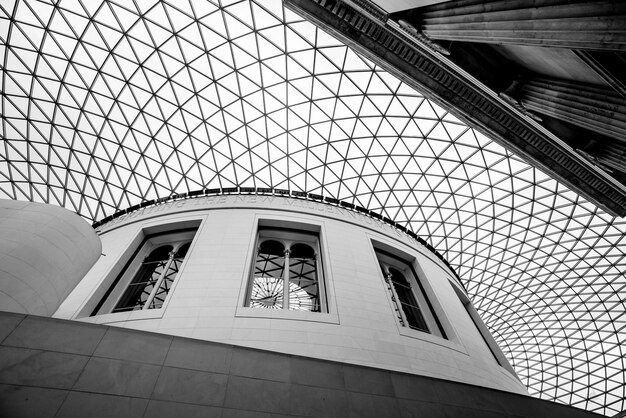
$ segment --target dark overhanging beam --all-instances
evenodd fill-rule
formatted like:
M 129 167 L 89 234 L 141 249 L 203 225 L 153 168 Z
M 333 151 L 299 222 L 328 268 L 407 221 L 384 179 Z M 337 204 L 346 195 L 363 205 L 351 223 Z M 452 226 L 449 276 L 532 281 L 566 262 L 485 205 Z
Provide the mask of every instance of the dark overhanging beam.
M 429 46 L 414 39 L 393 22 L 387 21 L 387 16 L 375 10 L 358 8 L 339 0 L 283 0 L 286 6 L 334 35 L 363 55 L 385 68 L 400 79 L 417 89 L 433 101 L 443 104 L 472 126 L 488 134 L 496 141 L 538 168 L 557 179 L 613 215 L 626 216 L 626 189 L 604 172 L 579 155 L 571 148 L 507 105 L 495 95 L 443 56 L 433 51 Z
M 399 19 L 405 19 L 422 31 L 426 36 L 434 40 L 541 46 L 574 49 L 616 51 L 626 51 L 626 2 L 621 1 L 523 0 L 497 0 L 493 1 L 463 0 L 455 0 L 398 13 L 394 15 Z

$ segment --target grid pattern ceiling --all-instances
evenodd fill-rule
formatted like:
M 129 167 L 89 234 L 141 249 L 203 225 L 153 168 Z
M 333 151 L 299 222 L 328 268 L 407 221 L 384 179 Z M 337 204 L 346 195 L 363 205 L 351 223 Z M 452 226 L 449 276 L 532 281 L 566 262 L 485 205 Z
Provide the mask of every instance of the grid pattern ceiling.
M 2 69 L 0 168 L 0 197 L 46 202 L 64 206 L 94 221 L 142 201 L 203 188 L 228 187 L 273 187 L 322 194 L 373 209 L 416 232 L 441 252 L 458 271 L 477 308 L 532 395 L 611 415 L 625 409 L 626 382 L 626 221 L 607 214 L 497 145 L 383 70 L 273 1 L 64 1 L 51 2 L 4 0 L 0 5 L 0 53 Z

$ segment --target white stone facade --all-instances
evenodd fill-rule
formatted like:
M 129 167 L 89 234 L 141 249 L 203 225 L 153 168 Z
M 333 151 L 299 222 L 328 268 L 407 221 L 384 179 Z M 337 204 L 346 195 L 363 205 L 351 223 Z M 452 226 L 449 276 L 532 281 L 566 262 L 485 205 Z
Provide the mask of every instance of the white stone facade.
M 99 227 L 103 255 L 56 312 L 55 317 L 107 324 L 226 343 L 429 376 L 519 393 L 527 393 L 499 350 L 492 354 L 486 341 L 493 345 L 490 335 L 484 339 L 460 299 L 465 293 L 453 274 L 432 252 L 405 233 L 381 221 L 345 208 L 303 199 L 264 195 L 220 195 L 173 201 L 145 208 L 117 218 Z M 254 260 L 257 231 L 260 224 L 282 225 L 292 228 L 309 228 L 318 231 L 327 305 L 326 312 L 310 312 L 246 308 L 246 294 Z M 187 256 L 162 308 L 136 311 L 91 315 L 146 234 L 198 226 L 198 229 Z M 409 258 L 447 338 L 403 327 L 399 322 L 374 250 L 375 246 L 396 251 Z

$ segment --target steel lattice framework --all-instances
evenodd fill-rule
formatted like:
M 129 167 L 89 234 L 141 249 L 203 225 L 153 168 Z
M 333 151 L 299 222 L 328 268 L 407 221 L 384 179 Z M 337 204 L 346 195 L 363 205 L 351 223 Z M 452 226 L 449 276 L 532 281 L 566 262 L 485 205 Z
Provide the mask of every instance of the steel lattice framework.
M 625 409 L 626 385 L 626 219 L 613 218 L 491 141 L 366 59 L 283 7 L 279 1 L 64 1 L 4 1 L 0 4 L 1 108 L 0 197 L 60 204 L 94 221 L 142 201 L 203 188 L 230 187 L 272 187 L 323 194 L 380 212 L 426 239 L 455 266 L 480 313 L 532 394 L 609 415 Z

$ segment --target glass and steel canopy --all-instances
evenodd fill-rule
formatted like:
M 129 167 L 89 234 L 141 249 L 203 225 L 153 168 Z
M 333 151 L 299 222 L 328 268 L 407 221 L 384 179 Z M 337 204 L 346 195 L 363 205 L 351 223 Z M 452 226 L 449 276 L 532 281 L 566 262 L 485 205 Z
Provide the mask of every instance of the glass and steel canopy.
M 28 1 L 3 1 L 0 5 L 1 108 L 0 197 L 60 204 L 93 221 L 143 201 L 204 188 L 231 187 L 271 187 L 322 194 L 378 211 L 426 239 L 454 265 L 484 320 L 532 395 L 611 415 L 626 408 L 626 220 L 610 216 L 474 130 L 379 67 L 283 7 L 280 1 Z

